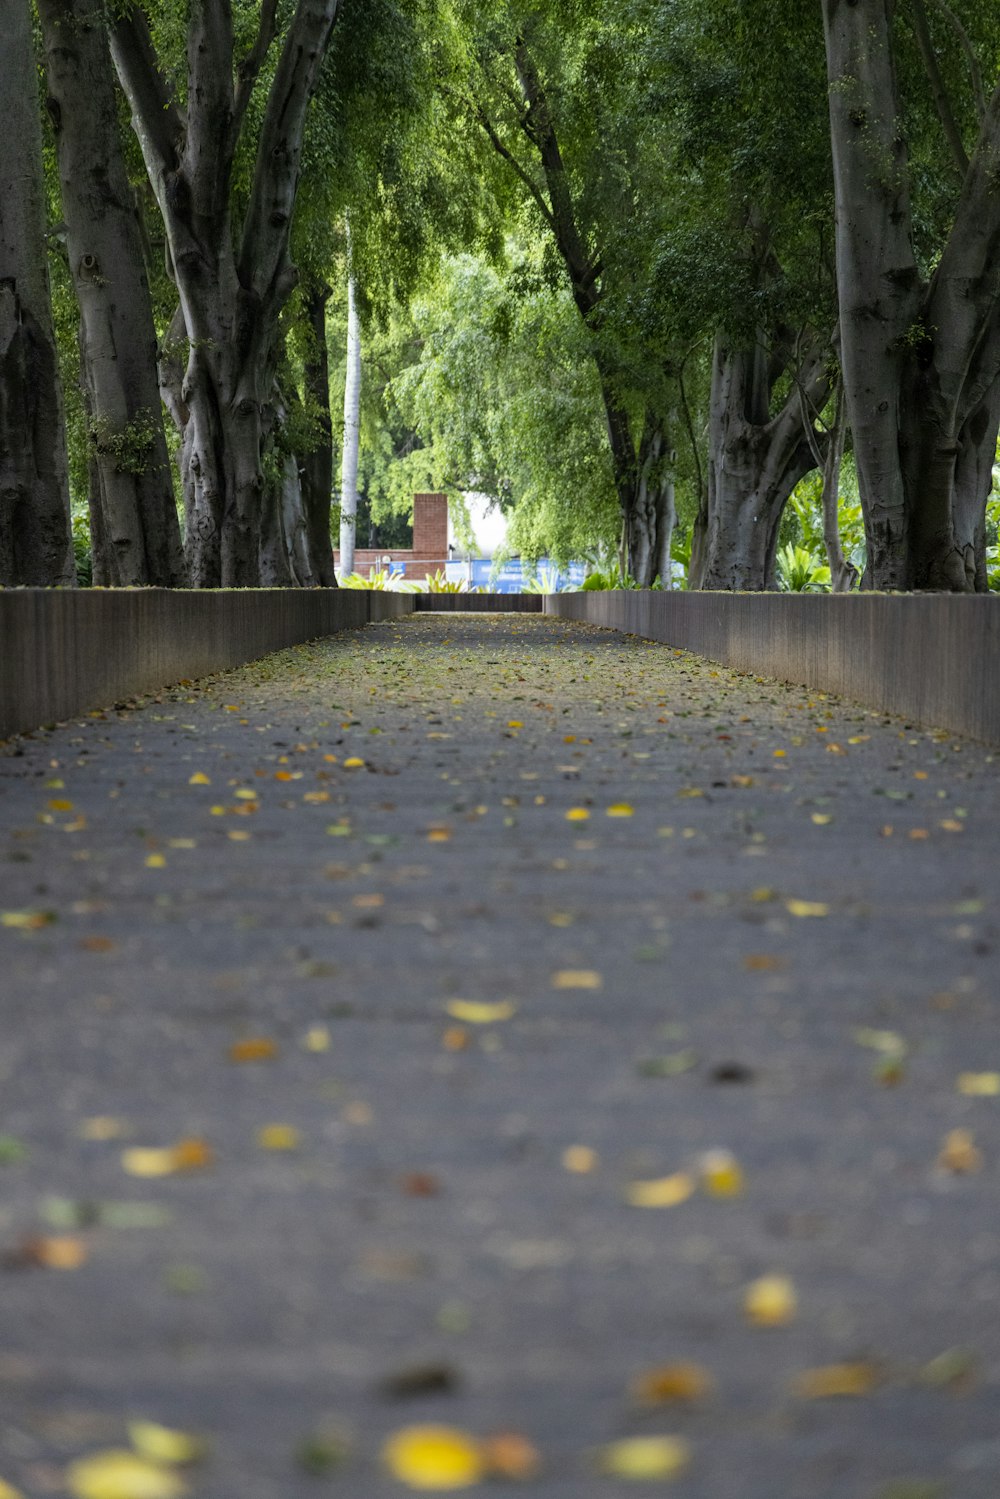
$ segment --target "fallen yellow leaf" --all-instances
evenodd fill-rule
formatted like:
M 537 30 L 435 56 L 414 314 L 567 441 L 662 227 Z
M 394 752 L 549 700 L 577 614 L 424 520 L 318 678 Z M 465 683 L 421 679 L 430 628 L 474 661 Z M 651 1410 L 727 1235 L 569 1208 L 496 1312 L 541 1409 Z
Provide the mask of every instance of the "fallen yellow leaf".
M 607 808 L 606 813 L 607 817 L 622 818 L 626 818 L 634 816 L 634 809 L 629 803 L 618 803 L 612 804 Z
M 975 1146 L 973 1133 L 964 1129 L 955 1129 L 948 1133 L 938 1158 L 939 1165 L 957 1174 L 975 1173 L 981 1169 L 983 1162 L 982 1152 Z
M 556 971 L 552 977 L 551 984 L 553 988 L 560 990 L 576 989 L 593 990 L 601 989 L 603 982 L 602 976 L 594 970 L 568 970 Z
M 202 772 L 195 772 L 189 779 L 188 785 L 211 785 L 210 778 Z
M 581 821 L 588 820 L 590 816 L 590 812 L 586 808 L 580 807 L 574 807 L 567 810 L 565 814 L 566 820 L 573 821 Z
M 330 1031 L 326 1025 L 313 1025 L 307 1032 L 303 1043 L 306 1049 L 315 1053 L 320 1053 L 329 1050 L 331 1043 Z
M 24 1499 L 24 1494 L 0 1478 L 0 1499 Z
M 55 919 L 54 915 L 48 912 L 28 911 L 1 911 L 0 916 L 0 926 L 10 928 L 25 930 L 38 930 L 52 923 Z
M 127 1427 L 129 1438 L 136 1453 L 151 1462 L 166 1466 L 183 1465 L 198 1461 L 205 1455 L 206 1445 L 204 1440 L 185 1432 L 172 1429 L 144 1419 L 134 1419 L 129 1422 Z
M 829 913 L 829 907 L 826 903 L 806 901 L 792 898 L 785 901 L 787 911 L 793 916 L 799 918 L 818 917 L 826 917 Z
M 702 1187 L 709 1195 L 719 1197 L 729 1197 L 741 1195 L 744 1189 L 744 1176 L 738 1161 L 728 1150 L 712 1150 L 703 1156 L 700 1165 Z
M 878 1381 L 878 1369 L 868 1362 L 853 1362 L 820 1367 L 800 1372 L 791 1382 L 791 1393 L 801 1399 L 817 1399 L 859 1397 L 871 1393 Z
M 690 1464 L 692 1449 L 684 1438 L 672 1436 L 648 1436 L 622 1439 L 600 1449 L 599 1464 L 601 1471 L 610 1476 L 635 1481 L 669 1480 L 680 1475 Z
M 295 1127 L 282 1124 L 272 1124 L 261 1127 L 257 1136 L 257 1141 L 260 1148 L 271 1151 L 290 1151 L 295 1150 L 299 1147 L 301 1139 L 299 1131 Z
M 831 823 L 833 819 L 832 814 L 812 813 L 811 820 L 816 826 L 825 826 Z
M 477 1002 L 456 999 L 446 1002 L 445 1009 L 453 1019 L 472 1024 L 491 1024 L 508 1020 L 516 1013 L 516 1007 L 510 1000 L 495 1003 Z
M 853 1038 L 859 1045 L 882 1053 L 891 1057 L 904 1057 L 908 1050 L 906 1040 L 895 1031 L 858 1027 L 853 1032 Z
M 773 1327 L 785 1325 L 794 1320 L 798 1305 L 796 1292 L 790 1279 L 782 1275 L 768 1275 L 757 1280 L 747 1287 L 744 1298 L 744 1310 L 748 1319 L 753 1325 L 761 1327 Z
M 124 1170 L 131 1175 L 149 1178 L 165 1176 L 189 1170 L 201 1169 L 211 1163 L 212 1155 L 210 1147 L 202 1140 L 193 1138 L 180 1141 L 174 1146 L 161 1148 L 133 1147 L 122 1152 L 121 1161 Z
M 83 1120 L 78 1127 L 78 1133 L 81 1139 L 96 1141 L 105 1141 L 122 1137 L 128 1133 L 129 1129 L 127 1121 L 113 1116 L 95 1116 Z
M 343 761 L 343 768 L 352 770 L 365 767 L 365 763 L 364 759 L 359 757 L 349 757 Z
M 576 1174 L 587 1174 L 595 1170 L 598 1164 L 598 1158 L 596 1152 L 589 1147 L 581 1145 L 574 1145 L 566 1148 L 562 1156 L 562 1164 L 567 1171 Z
M 450 1490 L 471 1487 L 485 1476 L 486 1466 L 480 1445 L 463 1431 L 445 1426 L 426 1425 L 403 1428 L 388 1438 L 383 1448 L 383 1460 L 395 1478 L 412 1488 L 427 1490 Z
M 147 856 L 144 862 L 147 868 L 165 868 L 167 862 L 165 856 L 156 852 Z
M 705 1369 L 695 1363 L 678 1363 L 645 1371 L 634 1380 L 631 1389 L 632 1397 L 643 1404 L 653 1404 L 690 1401 L 704 1398 L 712 1389 L 712 1379 Z
M 654 1180 L 634 1181 L 628 1184 L 625 1194 L 627 1203 L 633 1206 L 643 1208 L 666 1208 L 681 1204 L 693 1195 L 696 1185 L 693 1178 L 686 1173 L 676 1173 L 670 1176 Z
M 70 1492 L 77 1499 L 177 1499 L 188 1492 L 188 1487 L 179 1476 L 168 1469 L 128 1450 L 108 1449 L 78 1460 L 69 1465 L 66 1476 Z
M 959 1075 L 957 1082 L 958 1091 L 967 1096 L 1000 1096 L 1000 1073 L 995 1072 L 979 1073 L 966 1072 Z

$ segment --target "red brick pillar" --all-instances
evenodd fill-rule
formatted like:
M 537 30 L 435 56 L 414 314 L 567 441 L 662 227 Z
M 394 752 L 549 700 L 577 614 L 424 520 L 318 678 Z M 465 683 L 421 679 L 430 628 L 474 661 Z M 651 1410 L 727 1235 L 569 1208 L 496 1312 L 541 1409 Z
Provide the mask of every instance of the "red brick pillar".
M 415 558 L 432 559 L 437 567 L 442 567 L 448 556 L 448 507 L 447 496 L 442 493 L 416 493 L 413 499 L 413 554 Z

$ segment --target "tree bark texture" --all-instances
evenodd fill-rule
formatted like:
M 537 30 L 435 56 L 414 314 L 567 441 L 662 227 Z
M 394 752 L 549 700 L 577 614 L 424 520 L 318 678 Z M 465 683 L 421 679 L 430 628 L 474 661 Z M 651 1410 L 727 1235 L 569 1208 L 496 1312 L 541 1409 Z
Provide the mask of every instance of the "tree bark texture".
M 67 586 L 75 583 L 63 414 L 46 260 L 44 184 L 38 90 L 29 0 L 0 0 L 0 264 L 0 585 Z
M 985 505 L 976 449 L 990 440 L 982 422 L 993 423 L 992 391 L 1000 370 L 1000 347 L 992 335 L 1000 296 L 1000 192 L 996 186 L 1000 142 L 1000 87 L 990 100 L 965 175 L 950 236 L 929 283 L 922 281 L 913 248 L 907 153 L 899 120 L 893 49 L 891 0 L 823 0 L 837 215 L 837 265 L 844 377 L 865 518 L 868 560 L 864 583 L 873 588 L 975 590 L 983 576 L 974 555 L 979 509 Z
M 360 406 L 362 366 L 360 323 L 357 306 L 355 278 L 351 270 L 348 279 L 348 305 L 347 346 L 341 484 L 340 567 L 342 577 L 349 576 L 355 569 L 356 524 L 358 497 L 357 482 L 360 429 Z
M 96 499 L 102 509 L 100 582 L 112 585 L 183 586 L 186 576 L 156 374 L 156 337 L 139 227 L 119 139 L 115 85 L 102 0 L 38 0 L 46 53 L 49 110 L 55 130 L 70 269 L 81 311 L 81 342 L 84 380 L 98 487 Z
M 235 67 L 232 17 L 227 0 L 191 0 L 188 28 L 188 98 L 182 113 L 158 64 L 142 7 L 134 6 L 113 25 L 113 53 L 166 229 L 171 272 L 177 287 L 188 353 L 182 385 L 170 408 L 182 421 L 181 465 L 186 507 L 186 553 L 194 586 L 254 586 L 265 572 L 274 575 L 277 492 L 265 490 L 264 459 L 274 415 L 275 348 L 278 318 L 297 280 L 288 247 L 307 111 L 331 38 L 339 0 L 296 0 L 267 98 L 257 144 L 252 189 L 242 223 L 234 223 L 231 206 L 233 161 L 251 92 L 279 28 L 275 0 L 263 0 L 257 38 L 250 53 Z
M 751 347 L 733 346 L 720 334 L 714 348 L 710 404 L 708 470 L 708 503 L 698 586 L 707 590 L 759 591 L 775 587 L 775 561 L 780 523 L 785 506 L 798 481 L 817 466 L 813 448 L 803 421 L 800 386 L 814 410 L 823 408 L 830 389 L 822 352 L 814 346 L 793 374 L 794 388 L 777 414 L 770 416 L 771 395 L 779 361 L 771 361 L 762 340 Z
M 337 587 L 331 538 L 331 507 L 333 488 L 333 433 L 330 406 L 330 383 L 329 356 L 326 332 L 327 305 L 332 293 L 328 285 L 312 288 L 306 299 L 306 314 L 310 331 L 310 351 L 304 366 L 305 393 L 318 428 L 318 439 L 311 451 L 304 456 L 301 471 L 301 490 L 311 567 L 317 585 L 329 587 Z

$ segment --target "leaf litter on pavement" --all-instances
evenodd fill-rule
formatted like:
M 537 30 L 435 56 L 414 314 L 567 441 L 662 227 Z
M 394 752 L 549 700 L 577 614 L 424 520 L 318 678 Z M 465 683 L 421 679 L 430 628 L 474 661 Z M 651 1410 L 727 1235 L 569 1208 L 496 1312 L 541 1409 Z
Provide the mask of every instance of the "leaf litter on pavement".
M 15 777 L 0 784 L 12 808 L 0 931 L 15 991 L 32 997 L 39 963 L 75 975 L 87 1024 L 109 1060 L 127 1043 L 128 1068 L 88 1059 L 64 1135 L 76 1176 L 55 1174 L 35 1097 L 0 1115 L 10 1180 L 36 1183 L 38 1221 L 21 1207 L 4 1235 L 5 1265 L 75 1271 L 41 1278 L 61 1301 L 70 1367 L 101 1342 L 77 1302 L 113 1270 L 140 1306 L 157 1286 L 210 1307 L 228 1259 L 242 1263 L 274 1347 L 290 1324 L 303 1368 L 314 1368 L 319 1338 L 336 1339 L 346 1284 L 376 1343 L 401 1287 L 424 1311 L 397 1315 L 421 1367 L 504 1367 L 515 1332 L 539 1358 L 514 1357 L 482 1423 L 466 1407 L 477 1376 L 421 1386 L 414 1399 L 439 1401 L 444 1418 L 378 1434 L 374 1415 L 314 1468 L 360 1475 L 381 1449 L 385 1475 L 404 1487 L 438 1490 L 562 1476 L 581 1496 L 627 1482 L 712 1482 L 730 1423 L 776 1420 L 789 1397 L 824 1408 L 919 1389 L 979 1398 L 981 1355 L 996 1357 L 989 1327 L 955 1299 L 952 1317 L 871 1294 L 855 1251 L 921 1264 L 911 1219 L 956 1233 L 953 1255 L 982 1252 L 991 1230 L 981 1208 L 1000 1157 L 996 1009 L 976 966 L 988 961 L 997 901 L 982 858 L 960 867 L 950 849 L 976 846 L 975 816 L 996 819 L 982 752 L 798 689 L 732 675 L 670 649 L 527 618 L 467 622 L 429 617 L 287 651 L 131 711 L 97 717 L 25 745 L 51 782 L 42 795 Z M 184 1432 L 135 1421 L 131 1447 L 70 1454 L 65 1482 L 84 1499 L 147 1499 L 215 1488 L 215 1473 L 184 1468 Z M 547 1388 L 566 1401 L 558 1354 L 564 1338 L 586 1345 L 575 1439 L 547 1436 Z M 924 1418 L 926 1473 L 897 1480 L 927 1489 L 954 1452 L 946 1414 Z M 327 1429 L 315 1404 L 284 1448 L 291 1475 L 300 1454 Z M 630 1426 L 659 1405 L 699 1425 L 668 1433 Z M 878 1492 L 863 1446 L 845 1455 L 860 1499 Z M 145 1180 L 142 1201 L 108 1201 L 114 1169 Z M 315 1222 L 342 1246 L 336 1270 L 310 1246 Z M 243 1252 L 260 1238 L 281 1251 L 264 1277 Z M 583 1332 L 582 1305 L 607 1306 L 602 1340 Z M 703 1349 L 684 1322 L 691 1306 L 715 1328 Z M 468 1262 L 493 1266 L 474 1294 L 460 1285 Z M 535 1313 L 532 1285 L 544 1276 L 555 1313 Z M 222 1301 L 207 1342 L 234 1333 Z M 602 1366 L 609 1352 L 619 1397 L 609 1400 Z M 287 1321 L 286 1290 L 312 1309 Z M 876 1053 L 876 1089 L 855 1048 Z M 561 1277 L 584 1299 L 560 1300 Z M 445 1262 L 460 1284 L 435 1284 Z M 926 1108 L 918 1140 L 906 1128 Z

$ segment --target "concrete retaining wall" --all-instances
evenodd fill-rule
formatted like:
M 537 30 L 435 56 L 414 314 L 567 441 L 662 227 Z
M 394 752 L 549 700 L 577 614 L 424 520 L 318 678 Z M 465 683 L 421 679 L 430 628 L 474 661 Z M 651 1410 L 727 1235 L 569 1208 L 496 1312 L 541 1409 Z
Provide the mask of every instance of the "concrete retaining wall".
M 414 595 L 416 611 L 498 612 L 543 613 L 543 596 L 539 594 L 506 594 L 502 593 L 462 594 L 421 594 Z
M 937 727 L 1000 745 L 1000 596 L 850 594 L 842 596 L 791 594 L 666 593 L 644 592 L 568 593 L 545 598 L 545 613 L 622 630 L 681 648 L 744 672 L 796 682 L 811 689 L 836 693 L 927 727 Z
M 66 590 L 0 590 L 0 738 L 25 731 L 185 679 L 207 675 L 304 641 L 376 620 L 399 617 L 413 611 L 412 595 L 348 590 Z

